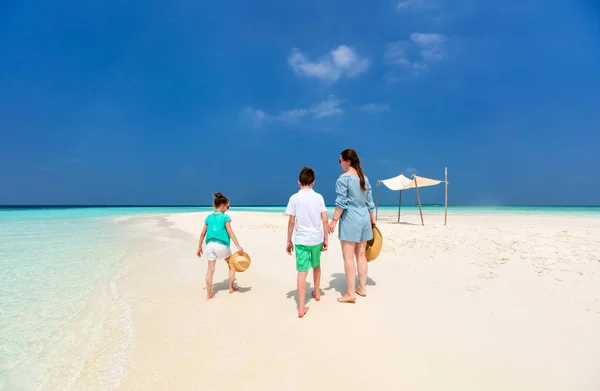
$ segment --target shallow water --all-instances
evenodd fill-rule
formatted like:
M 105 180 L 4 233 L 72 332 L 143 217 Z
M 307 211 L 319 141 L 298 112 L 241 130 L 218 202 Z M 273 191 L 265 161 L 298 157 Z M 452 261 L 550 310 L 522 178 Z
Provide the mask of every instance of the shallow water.
M 103 334 L 108 313 L 118 304 L 118 297 L 111 283 L 118 273 L 119 263 L 127 248 L 127 243 L 118 224 L 108 219 L 52 219 L 0 221 L 0 389 L 63 389 L 77 380 L 79 372 L 97 348 Z

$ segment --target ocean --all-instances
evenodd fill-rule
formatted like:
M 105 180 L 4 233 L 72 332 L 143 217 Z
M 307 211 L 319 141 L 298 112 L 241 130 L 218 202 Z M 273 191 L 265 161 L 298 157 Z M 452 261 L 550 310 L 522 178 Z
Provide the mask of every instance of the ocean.
M 63 389 L 74 388 L 86 366 L 105 341 L 105 336 L 116 331 L 119 339 L 116 351 L 112 352 L 102 389 L 110 389 L 116 386 L 124 365 L 124 357 L 134 342 L 132 317 L 121 292 L 116 287 L 123 260 L 128 248 L 129 228 L 115 221 L 115 217 L 129 215 L 145 215 L 169 213 L 208 212 L 213 208 L 205 207 L 104 207 L 0 208 L 0 390 Z M 540 207 L 532 206 L 510 207 L 452 207 L 448 210 L 450 218 L 454 214 L 527 214 L 561 216 L 600 216 L 600 207 Z M 231 211 L 253 211 L 283 213 L 285 206 L 243 207 L 232 206 Z M 425 206 L 425 213 L 444 213 L 444 206 Z M 396 213 L 398 206 L 384 206 L 379 208 L 380 213 Z M 419 210 L 413 206 L 402 206 L 402 213 L 413 213 Z M 108 321 L 109 315 L 119 320 L 116 325 Z

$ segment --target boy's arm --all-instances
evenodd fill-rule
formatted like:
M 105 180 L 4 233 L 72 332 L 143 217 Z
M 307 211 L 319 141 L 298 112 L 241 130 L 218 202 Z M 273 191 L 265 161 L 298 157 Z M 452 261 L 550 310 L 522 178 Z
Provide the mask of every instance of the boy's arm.
M 202 244 L 204 241 L 207 231 L 207 224 L 205 223 L 199 239 L 199 242 L 197 251 L 197 255 L 200 257 L 202 254 Z
M 326 251 L 328 247 L 328 237 L 329 231 L 328 233 L 329 223 L 327 213 L 326 211 L 322 212 L 321 211 L 321 215 L 323 227 L 324 236 L 323 241 L 322 251 Z
M 293 248 L 292 237 L 295 225 L 295 216 L 291 215 L 289 217 L 288 224 L 287 237 L 286 252 L 291 255 Z
M 228 233 L 231 238 L 239 251 L 243 251 L 243 249 L 240 245 L 231 227 L 231 225 L 230 221 L 227 221 L 225 225 Z

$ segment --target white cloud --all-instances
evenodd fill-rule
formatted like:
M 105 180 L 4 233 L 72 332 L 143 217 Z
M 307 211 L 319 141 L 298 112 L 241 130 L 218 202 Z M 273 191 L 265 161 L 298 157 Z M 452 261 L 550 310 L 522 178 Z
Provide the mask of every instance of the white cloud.
M 361 57 L 356 50 L 345 45 L 340 45 L 329 53 L 322 57 L 314 61 L 310 61 L 307 56 L 298 49 L 294 48 L 288 58 L 288 62 L 294 71 L 296 75 L 301 75 L 333 82 L 337 81 L 342 76 L 354 77 L 361 73 L 365 72 L 370 66 L 370 62 L 368 58 Z
M 246 107 L 243 111 L 242 113 L 248 120 L 252 125 L 253 126 L 257 128 L 261 126 L 264 122 L 268 120 L 268 119 L 264 111 L 260 110 L 256 110 L 251 107 Z
M 434 61 L 443 59 L 445 55 L 444 49 L 444 45 L 446 38 L 443 34 L 433 33 L 411 33 L 411 39 L 420 49 L 420 54 L 422 58 L 426 61 Z
M 389 105 L 385 104 L 369 103 L 371 104 L 366 104 L 360 107 L 361 110 L 364 111 L 371 113 L 377 113 L 389 110 Z
M 438 7 L 438 4 L 433 0 L 400 0 L 396 5 L 396 9 L 399 11 L 420 11 L 434 9 Z
M 443 34 L 433 33 L 411 33 L 410 40 L 398 41 L 389 43 L 384 57 L 387 63 L 413 69 L 417 72 L 427 69 L 430 63 L 444 59 L 446 55 L 444 46 L 447 39 Z
M 316 119 L 320 119 L 332 116 L 342 115 L 344 111 L 340 108 L 341 102 L 337 97 L 332 96 L 327 99 L 309 108 L 305 108 L 295 109 L 283 112 L 277 116 L 277 119 L 288 124 L 294 123 L 303 118 L 308 116 Z
M 329 98 L 319 103 L 308 108 L 300 108 L 284 111 L 277 115 L 270 116 L 261 110 L 255 110 L 251 108 L 245 108 L 242 113 L 248 116 L 253 126 L 260 127 L 263 123 L 271 121 L 276 122 L 281 122 L 287 124 L 293 124 L 304 118 L 323 119 L 323 118 L 342 115 L 344 112 L 341 107 L 341 101 L 334 96 L 330 96 Z

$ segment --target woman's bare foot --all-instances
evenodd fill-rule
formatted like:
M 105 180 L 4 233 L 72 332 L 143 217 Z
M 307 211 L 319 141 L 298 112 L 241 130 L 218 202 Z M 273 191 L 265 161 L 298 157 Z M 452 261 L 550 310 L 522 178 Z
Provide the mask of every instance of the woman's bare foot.
M 361 291 L 360 289 L 356 289 L 355 292 L 357 294 L 362 297 L 366 297 L 367 295 L 366 291 Z
M 337 298 L 337 301 L 343 303 L 355 303 L 356 299 L 355 296 L 351 296 L 347 294 L 346 295 L 340 298 Z
M 230 289 L 229 287 L 229 292 L 230 294 L 235 292 L 240 290 L 239 289 L 238 287 L 231 287 Z
M 315 293 L 315 291 L 312 291 L 311 294 L 313 298 L 317 301 L 320 301 L 320 297 L 321 297 L 320 293 Z
M 300 309 L 298 313 L 298 317 L 301 318 L 303 318 L 306 313 L 308 312 L 309 308 L 310 307 L 305 307 L 304 310 Z

